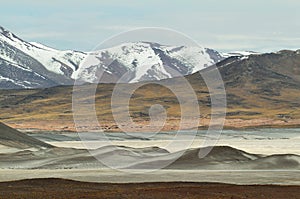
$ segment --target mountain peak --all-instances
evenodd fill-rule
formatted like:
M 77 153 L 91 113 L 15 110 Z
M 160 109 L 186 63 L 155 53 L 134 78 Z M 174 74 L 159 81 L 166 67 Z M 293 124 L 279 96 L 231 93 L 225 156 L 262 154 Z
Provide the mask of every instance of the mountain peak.
M 5 28 L 0 25 L 0 33 L 4 34 L 5 32 L 9 32 L 9 31 L 5 29 Z
M 0 27 L 0 34 L 1 34 L 12 41 L 19 41 L 17 40 L 24 42 L 24 41 L 8 30 L 1 26 Z

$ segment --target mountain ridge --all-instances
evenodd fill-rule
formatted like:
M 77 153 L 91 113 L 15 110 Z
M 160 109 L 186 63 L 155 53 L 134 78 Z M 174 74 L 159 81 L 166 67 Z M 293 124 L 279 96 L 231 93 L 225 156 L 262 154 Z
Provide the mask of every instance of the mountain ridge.
M 169 46 L 151 42 L 130 42 L 121 44 L 108 48 L 98 50 L 94 52 L 83 52 L 71 50 L 62 51 L 34 42 L 27 42 L 0 26 L 0 67 L 3 69 L 0 72 L 0 88 L 5 89 L 28 88 L 44 88 L 61 85 L 72 85 L 74 81 L 83 82 L 96 83 L 99 81 L 96 74 L 103 73 L 103 77 L 99 83 L 116 83 L 126 72 L 127 78 L 120 80 L 125 83 L 130 83 L 153 80 L 158 80 L 191 74 L 216 63 L 224 58 L 223 55 L 214 50 L 201 47 L 173 46 Z M 26 75 L 22 76 L 23 72 Z

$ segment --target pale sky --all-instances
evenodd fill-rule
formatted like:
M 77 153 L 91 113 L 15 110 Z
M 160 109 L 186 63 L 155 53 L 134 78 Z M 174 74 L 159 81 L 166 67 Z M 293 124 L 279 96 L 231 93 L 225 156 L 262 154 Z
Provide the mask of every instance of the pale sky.
M 161 27 L 174 29 L 187 35 L 203 46 L 225 52 L 243 50 L 251 50 L 261 52 L 277 51 L 283 49 L 300 49 L 300 0 L 204 0 L 109 0 L 105 1 L 93 0 L 54 0 L 50 1 L 26 0 L 1 1 L 0 14 L 0 25 L 13 32 L 25 40 L 39 42 L 58 49 L 71 49 L 85 51 L 93 49 L 95 45 L 112 36 L 121 32 L 141 27 Z

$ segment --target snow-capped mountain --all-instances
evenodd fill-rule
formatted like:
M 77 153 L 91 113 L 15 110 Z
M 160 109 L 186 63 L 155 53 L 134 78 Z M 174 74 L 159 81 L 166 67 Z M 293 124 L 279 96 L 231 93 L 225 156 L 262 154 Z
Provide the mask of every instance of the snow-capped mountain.
M 178 76 L 187 75 L 198 71 L 216 63 L 222 60 L 223 58 L 219 53 L 213 50 L 199 47 L 172 46 L 168 46 L 155 43 L 145 42 L 136 42 L 132 43 L 126 43 L 110 48 L 98 51 L 90 54 L 86 61 L 83 62 L 79 70 L 74 72 L 72 78 L 86 82 L 94 83 L 98 81 L 95 74 L 103 73 L 102 74 L 101 82 L 114 82 L 118 81 L 124 83 L 131 83 L 143 81 L 166 79 Z
M 129 83 L 143 81 L 164 79 L 193 73 L 218 62 L 224 59 L 224 56 L 214 50 L 200 47 L 174 46 L 170 46 L 147 42 L 139 42 L 127 43 L 94 52 L 87 53 L 75 51 L 62 51 L 51 48 L 38 43 L 24 41 L 12 33 L 0 27 L 0 88 L 4 89 L 11 88 L 28 88 L 49 87 L 57 85 L 64 85 L 73 84 L 74 80 L 79 80 L 80 82 L 99 83 L 115 82 L 119 81 Z M 102 77 L 99 82 L 99 73 Z
M 0 68 L 1 66 L 0 75 L 0 88 L 26 88 L 47 87 L 57 85 L 71 84 L 73 81 L 70 77 L 73 72 L 77 70 L 80 63 L 87 55 L 84 53 L 72 51 L 61 51 L 46 47 L 40 44 L 26 42 L 19 38 L 17 36 L 1 27 L 0 28 Z

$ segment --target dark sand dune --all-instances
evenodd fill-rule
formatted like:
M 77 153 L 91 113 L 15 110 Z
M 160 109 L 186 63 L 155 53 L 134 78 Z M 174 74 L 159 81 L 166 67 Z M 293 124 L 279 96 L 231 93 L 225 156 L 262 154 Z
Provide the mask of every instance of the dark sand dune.
M 158 156 L 169 154 L 169 152 L 163 149 L 156 147 L 139 148 L 135 148 L 120 146 L 107 146 L 94 150 L 88 151 L 83 149 L 63 148 L 59 148 L 57 147 L 42 149 L 35 151 L 26 150 L 14 153 L 4 154 L 0 154 L 0 168 L 6 168 L 43 169 L 68 169 L 72 168 L 77 169 L 100 168 L 106 167 L 103 162 L 110 165 L 114 167 L 125 167 L 131 164 L 140 160 L 147 160 L 150 158 L 154 158 Z
M 182 155 L 178 153 L 170 153 L 163 149 L 157 147 L 139 148 L 134 148 L 119 146 L 107 146 L 95 150 L 89 151 L 81 149 L 63 148 L 53 148 L 41 149 L 37 151 L 26 150 L 19 152 L 7 154 L 0 154 L 0 168 L 14 168 L 35 169 L 39 168 L 46 169 L 75 169 L 104 168 L 108 166 L 115 168 L 138 169 L 155 169 L 160 168 L 182 170 L 267 170 L 276 170 L 280 169 L 291 170 L 300 170 L 300 156 L 289 154 L 266 156 L 251 154 L 231 147 L 223 146 L 216 146 L 208 155 L 203 158 L 199 158 L 199 149 L 192 149 L 185 151 Z
M 165 169 L 188 170 L 228 170 L 276 170 L 286 169 L 289 170 L 300 170 L 300 156 L 291 154 L 282 154 L 276 155 L 266 156 L 255 154 L 251 154 L 244 151 L 227 146 L 215 146 L 209 154 L 203 158 L 198 157 L 201 150 L 205 150 L 205 148 L 195 149 L 190 149 L 184 152 L 181 156 L 174 154 L 170 154 L 170 159 L 166 158 L 162 158 L 152 161 L 144 162 L 133 166 L 130 168 L 141 169 L 151 169 L 164 164 L 169 163 Z
M 294 199 L 299 198 L 300 192 L 300 186 L 294 186 L 262 185 L 236 185 L 212 183 L 186 183 L 180 182 L 158 183 L 136 183 L 120 184 L 98 183 L 90 183 L 59 179 L 35 179 L 33 180 L 25 180 L 10 182 L 4 182 L 0 183 L 0 198 L 9 198 L 38 199 L 42 198 L 46 199 L 65 198 L 71 198 L 75 199 L 80 198 L 128 198 L 163 199 L 168 198 L 177 199 L 188 198 L 192 199 L 196 198 L 207 199 L 214 198 L 212 199 L 244 198 L 259 199 L 272 198 L 281 199 L 292 198 Z
M 283 154 L 281 155 L 273 155 L 261 158 L 253 161 L 252 164 L 252 168 L 255 169 L 262 169 L 266 170 L 271 169 L 295 169 L 300 170 L 300 156 L 295 155 L 291 154 Z
M 52 146 L 37 139 L 31 137 L 12 128 L 0 122 L 0 144 L 3 145 L 11 147 L 23 149 L 32 147 L 35 148 L 43 148 L 41 147 L 47 148 L 51 148 Z
M 169 154 L 169 152 L 163 149 L 157 147 L 135 148 L 128 147 L 122 146 L 106 146 L 98 149 L 89 151 L 85 150 L 73 149 L 60 148 L 52 149 L 52 155 L 55 149 L 57 157 L 46 163 L 35 168 L 46 168 L 44 169 L 52 168 L 73 168 L 80 169 L 95 168 L 99 168 L 108 167 L 104 165 L 109 165 L 118 168 L 123 168 L 141 159 L 146 159 L 166 154 Z M 45 157 L 44 154 L 41 158 Z M 68 154 L 65 153 L 68 152 Z
M 83 168 L 86 164 L 89 167 L 93 167 L 92 165 L 94 162 L 96 167 L 103 167 L 101 163 L 99 166 L 99 162 L 85 150 L 72 149 L 64 148 L 46 148 L 48 149 L 43 149 L 36 151 L 26 150 L 14 153 L 4 154 L 0 154 L 0 168 L 5 169 L 5 168 L 14 169 L 35 169 L 39 168 L 58 169 L 62 169 L 77 168 L 79 164 Z

